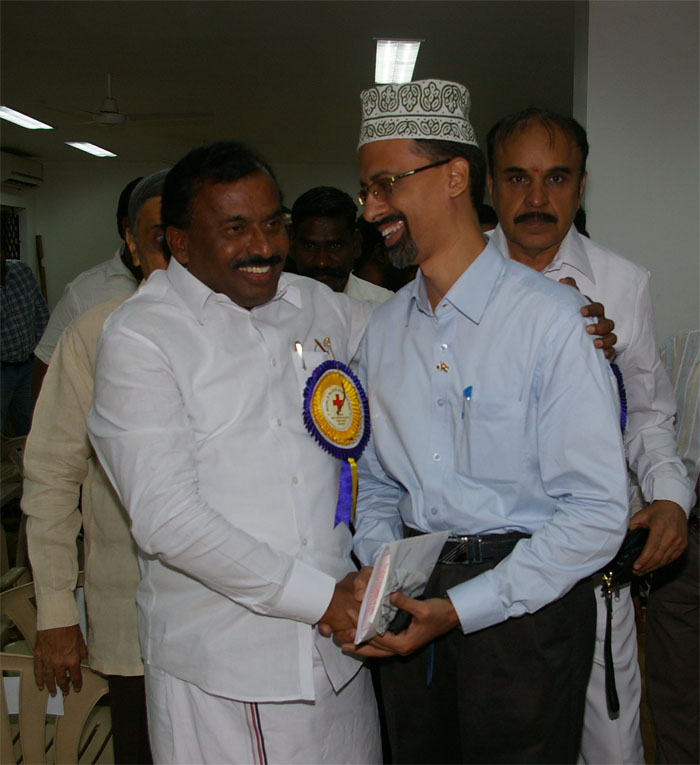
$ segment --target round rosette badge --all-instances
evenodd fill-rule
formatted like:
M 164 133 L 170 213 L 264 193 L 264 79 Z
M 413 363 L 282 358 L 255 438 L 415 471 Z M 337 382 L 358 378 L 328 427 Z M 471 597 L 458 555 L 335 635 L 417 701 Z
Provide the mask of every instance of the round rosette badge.
M 308 431 L 324 450 L 336 458 L 342 460 L 338 501 L 335 516 L 334 527 L 343 522 L 349 525 L 353 519 L 357 493 L 357 476 L 356 463 L 366 446 L 370 436 L 369 406 L 365 392 L 359 380 L 346 364 L 334 360 L 326 360 L 317 367 L 306 382 L 304 393 L 304 422 Z

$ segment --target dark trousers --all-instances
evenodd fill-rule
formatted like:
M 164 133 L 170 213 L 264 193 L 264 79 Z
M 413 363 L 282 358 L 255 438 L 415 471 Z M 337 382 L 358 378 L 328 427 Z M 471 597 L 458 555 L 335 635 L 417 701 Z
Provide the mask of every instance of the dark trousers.
M 656 763 L 698 763 L 700 759 L 700 722 L 699 699 L 700 694 L 699 645 L 699 537 L 697 517 L 689 524 L 687 549 L 683 556 L 653 575 L 646 616 L 646 680 L 647 692 L 656 732 Z
M 114 751 L 114 762 L 118 765 L 149 765 L 153 762 L 149 743 L 144 682 L 144 676 L 128 676 L 108 675 Z
M 1 386 L 0 393 L 0 428 L 4 433 L 7 424 L 8 414 L 12 421 L 13 433 L 15 437 L 27 435 L 30 429 L 34 405 L 32 390 L 33 356 L 28 361 L 18 364 L 4 365 L 0 367 Z
M 596 623 L 596 608 L 591 581 L 584 581 L 559 600 L 538 611 L 468 635 L 455 629 L 411 656 L 384 661 L 380 670 L 393 761 L 399 763 L 576 763 L 579 752 L 586 689 L 592 663 Z M 448 588 L 490 569 L 494 564 L 438 565 L 428 585 L 425 597 L 443 596 Z

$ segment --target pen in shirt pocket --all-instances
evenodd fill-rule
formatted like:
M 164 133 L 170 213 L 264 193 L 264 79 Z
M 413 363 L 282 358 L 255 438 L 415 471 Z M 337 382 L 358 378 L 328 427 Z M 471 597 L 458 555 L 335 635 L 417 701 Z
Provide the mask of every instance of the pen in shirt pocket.
M 472 388 L 471 384 L 464 389 L 463 393 L 463 397 L 462 402 L 463 400 L 462 414 L 461 416 L 464 420 L 465 413 L 465 409 L 466 403 L 470 401 L 472 396 Z

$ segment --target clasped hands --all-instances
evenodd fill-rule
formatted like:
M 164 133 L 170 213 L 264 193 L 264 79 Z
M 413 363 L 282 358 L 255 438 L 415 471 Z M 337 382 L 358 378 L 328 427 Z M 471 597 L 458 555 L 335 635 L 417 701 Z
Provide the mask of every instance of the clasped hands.
M 449 598 L 432 598 L 425 600 L 417 600 L 409 597 L 399 590 L 390 596 L 392 604 L 412 615 L 412 620 L 408 628 L 397 635 L 387 632 L 382 636 L 377 636 L 366 642 L 355 646 L 354 642 L 360 606 L 372 571 L 372 567 L 364 567 L 358 572 L 349 574 L 337 584 L 329 606 L 319 622 L 319 630 L 325 637 L 331 637 L 344 651 L 364 657 L 387 657 L 397 655 L 408 655 L 437 637 L 459 626 L 458 616 Z

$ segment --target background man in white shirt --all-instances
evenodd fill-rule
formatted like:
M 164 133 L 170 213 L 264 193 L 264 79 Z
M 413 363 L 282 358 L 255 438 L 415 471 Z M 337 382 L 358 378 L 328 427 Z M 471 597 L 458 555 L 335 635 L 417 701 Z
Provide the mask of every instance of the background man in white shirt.
M 673 418 L 676 408 L 673 391 L 657 352 L 648 271 L 577 233 L 573 223 L 585 187 L 588 146 L 584 129 L 573 119 L 533 108 L 501 119 L 489 132 L 487 140 L 490 171 L 487 178 L 492 200 L 500 222 L 490 238 L 505 255 L 540 272 L 551 279 L 573 278 L 583 294 L 602 303 L 615 321 L 618 338 L 616 361 L 622 373 L 627 396 L 628 414 L 624 440 L 629 466 L 635 471 L 648 506 L 633 516 L 629 528 L 649 527 L 649 540 L 634 566 L 638 575 L 652 571 L 676 559 L 686 547 L 687 518 L 694 496 L 685 468 L 677 455 Z M 613 606 L 613 653 L 616 683 L 620 699 L 620 718 L 611 721 L 606 709 L 603 649 L 606 610 L 603 598 L 598 596 L 598 625 L 596 652 L 588 693 L 581 754 L 585 762 L 643 763 L 639 716 L 641 685 L 637 660 L 634 612 L 628 586 Z
M 220 143 L 192 151 L 171 170 L 164 188 L 162 212 L 172 262 L 108 320 L 99 346 L 94 403 L 88 421 L 91 438 L 131 518 L 133 536 L 139 546 L 142 578 L 137 595 L 152 748 L 155 762 L 201 762 L 370 763 L 381 759 L 375 701 L 367 671 L 315 629 L 321 619 L 342 628 L 351 624 L 346 611 L 355 605 L 350 531 L 345 524 L 334 526 L 340 464 L 305 431 L 302 406 L 305 381 L 331 348 L 335 360 L 349 362 L 356 354 L 372 305 L 338 295 L 306 277 L 281 273 L 288 245 L 277 181 L 266 162 L 240 144 Z
M 133 261 L 132 254 L 125 239 L 125 234 L 128 224 L 128 207 L 131 193 L 143 177 L 138 177 L 128 183 L 120 193 L 116 215 L 118 233 L 123 242 L 111 258 L 81 273 L 66 286 L 63 294 L 52 310 L 48 324 L 40 341 L 35 350 L 34 378 L 33 382 L 35 394 L 37 396 L 53 352 L 63 331 L 74 317 L 91 307 L 116 295 L 131 294 L 136 288 L 142 277 L 142 270 Z
M 696 501 L 690 515 L 688 527 L 688 546 L 684 554 L 675 561 L 654 574 L 646 612 L 646 683 L 649 702 L 655 726 L 657 763 L 696 763 L 700 761 L 700 688 L 699 623 L 700 603 L 698 518 L 700 509 L 697 494 L 700 482 L 700 328 L 684 330 L 668 339 L 662 351 L 662 357 L 671 379 L 678 403 L 676 425 L 679 453 L 696 488 Z
M 391 291 L 355 276 L 352 272 L 355 262 L 361 254 L 361 236 L 356 224 L 357 209 L 351 197 L 341 190 L 331 187 L 317 187 L 307 191 L 296 200 L 292 208 L 292 235 L 290 254 L 296 265 L 298 273 L 321 281 L 337 292 L 342 292 L 356 299 L 383 302 L 393 295 Z

